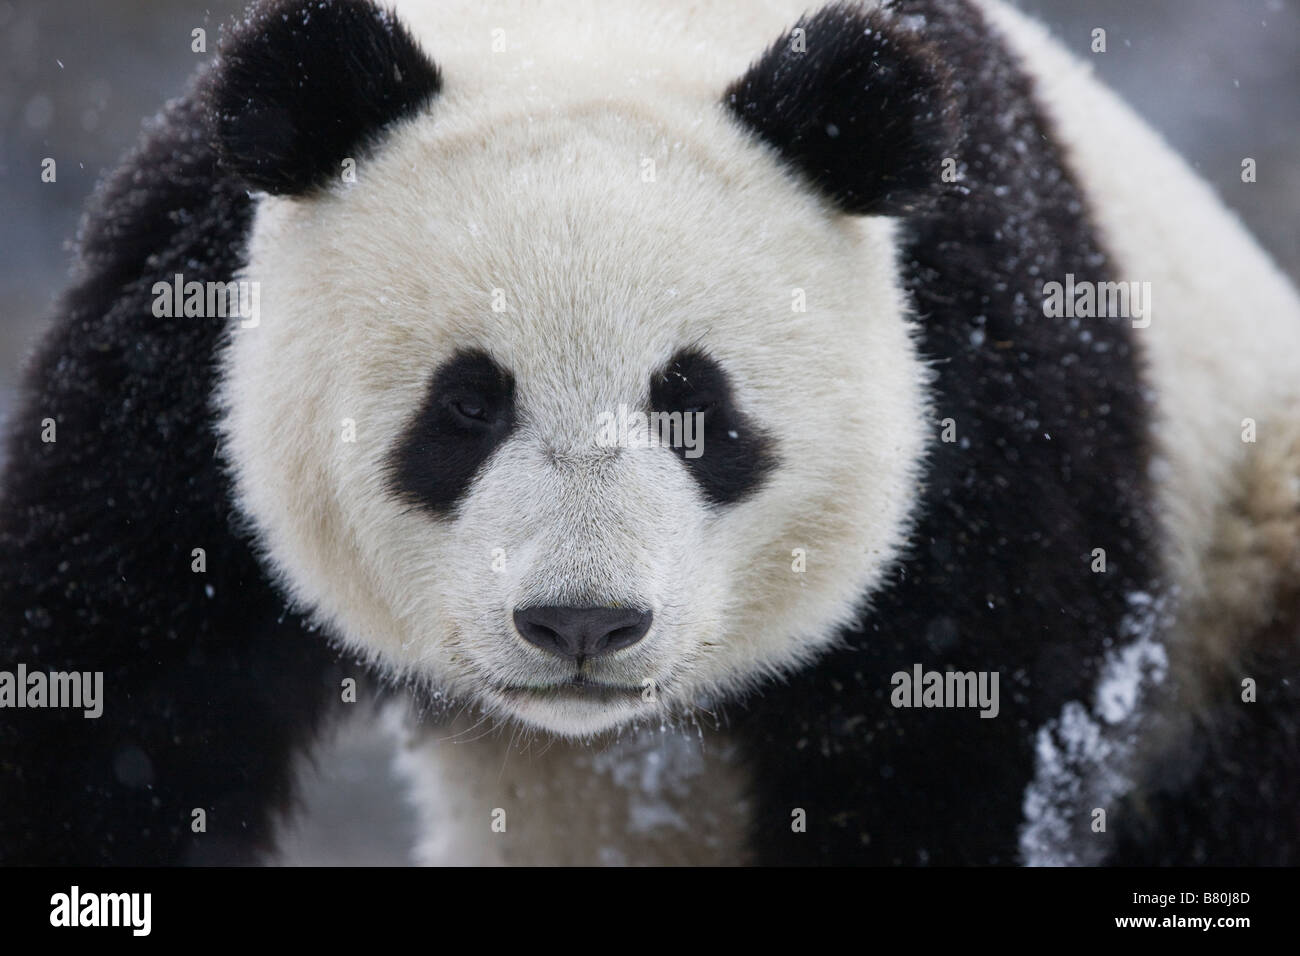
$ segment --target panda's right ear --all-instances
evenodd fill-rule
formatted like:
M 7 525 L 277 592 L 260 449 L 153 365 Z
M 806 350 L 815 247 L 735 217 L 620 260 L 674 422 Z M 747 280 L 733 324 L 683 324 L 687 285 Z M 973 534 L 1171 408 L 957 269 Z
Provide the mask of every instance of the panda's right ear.
M 282 195 L 297 195 L 316 189 L 340 174 L 341 164 L 373 141 L 388 125 L 423 108 L 441 88 L 440 73 L 403 26 L 390 13 L 365 0 L 277 0 L 257 5 L 226 39 L 206 97 L 220 162 L 253 187 Z
M 808 183 L 846 214 L 905 214 L 942 193 L 943 158 L 952 156 L 960 133 L 955 101 L 944 65 L 919 33 L 907 28 L 891 8 L 865 8 L 856 3 L 837 2 L 799 20 L 788 34 L 778 39 L 725 93 L 725 104 L 738 119 Z

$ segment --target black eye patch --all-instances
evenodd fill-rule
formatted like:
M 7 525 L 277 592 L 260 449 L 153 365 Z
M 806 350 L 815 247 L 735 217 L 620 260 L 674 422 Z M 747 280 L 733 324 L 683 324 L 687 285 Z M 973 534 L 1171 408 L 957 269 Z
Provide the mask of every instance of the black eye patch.
M 514 377 L 481 351 L 465 351 L 456 354 L 436 371 L 421 406 L 388 459 L 390 488 L 401 498 L 441 516 L 451 513 L 479 469 L 514 428 L 516 421 Z
M 771 441 L 736 407 L 730 382 L 719 364 L 696 348 L 679 351 L 651 380 L 650 401 L 652 411 L 664 413 L 702 414 L 703 440 L 699 455 L 693 458 L 682 443 L 675 444 L 673 450 L 683 461 L 709 501 L 722 505 L 736 503 L 757 490 L 767 473 L 776 463 Z

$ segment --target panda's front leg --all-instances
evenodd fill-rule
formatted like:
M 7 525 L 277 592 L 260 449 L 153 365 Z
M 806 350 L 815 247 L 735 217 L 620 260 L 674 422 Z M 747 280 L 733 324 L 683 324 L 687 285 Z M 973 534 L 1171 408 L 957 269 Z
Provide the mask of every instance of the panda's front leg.
M 150 625 L 123 612 L 112 621 L 38 599 L 44 627 L 34 640 L 7 643 L 6 669 L 22 662 L 30 673 L 92 675 L 92 686 L 103 687 L 93 709 L 41 706 L 9 711 L 0 727 L 0 862 L 7 864 L 234 864 L 259 862 L 269 850 L 275 815 L 290 803 L 293 755 L 308 745 L 337 681 L 331 650 L 296 622 L 269 617 L 255 622 L 228 609 L 210 624 Z M 8 623 L 17 609 L 12 590 L 2 603 Z
M 293 754 L 308 743 L 332 693 L 338 700 L 337 656 L 320 634 L 311 632 L 266 581 L 249 547 L 230 530 L 228 496 L 213 461 L 212 441 L 193 409 L 183 413 L 196 434 L 164 447 L 152 432 L 157 418 L 127 415 L 131 402 L 39 367 L 44 389 L 35 391 L 13 417 L 0 524 L 0 864 L 158 864 L 255 862 L 269 843 L 275 810 L 288 802 Z M 57 329 L 46 349 L 48 366 L 84 368 L 93 340 Z M 54 441 L 42 442 L 41 420 L 58 416 Z M 101 355 L 98 373 L 120 376 Z

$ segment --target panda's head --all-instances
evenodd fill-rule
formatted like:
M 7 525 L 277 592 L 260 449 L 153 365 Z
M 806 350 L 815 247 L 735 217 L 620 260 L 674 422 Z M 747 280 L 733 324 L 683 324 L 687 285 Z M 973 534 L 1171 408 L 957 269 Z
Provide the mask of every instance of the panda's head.
M 223 358 L 222 427 L 226 457 L 268 563 L 286 590 L 350 648 L 441 695 L 563 735 L 587 735 L 644 717 L 682 714 L 813 659 L 887 575 L 907 536 L 927 429 L 926 383 L 897 276 L 893 216 L 938 186 L 949 131 L 942 87 L 924 52 L 885 17 L 837 7 L 806 19 L 727 83 L 689 82 L 691 55 L 626 83 L 628 49 L 529 51 L 529 70 L 495 66 L 490 53 L 451 49 L 436 68 L 405 27 L 362 1 L 310 2 L 255 14 L 229 41 L 209 93 L 221 164 L 265 196 L 258 202 L 243 278 L 259 284 L 258 325 L 233 329 Z M 662 433 L 639 428 L 647 412 L 667 412 Z

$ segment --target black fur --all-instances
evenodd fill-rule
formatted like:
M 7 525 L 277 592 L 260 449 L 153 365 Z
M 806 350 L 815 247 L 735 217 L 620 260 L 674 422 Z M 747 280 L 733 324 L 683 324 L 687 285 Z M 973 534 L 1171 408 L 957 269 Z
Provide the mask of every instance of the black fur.
M 952 69 L 951 93 L 966 127 L 958 159 L 963 190 L 938 193 L 935 206 L 909 219 L 899 261 L 921 322 L 921 352 L 935 361 L 937 403 L 920 524 L 897 580 L 873 601 L 860 629 L 844 632 L 846 649 L 754 698 L 742 720 L 763 727 L 750 745 L 760 787 L 754 833 L 762 861 L 770 863 L 1015 863 L 1024 789 L 1032 773 L 1034 732 L 1071 700 L 1090 702 L 1103 651 L 1121 632 L 1127 594 L 1157 590 L 1146 465 L 1149 412 L 1126 319 L 1089 320 L 1090 344 L 1067 321 L 1044 318 L 1042 285 L 1069 272 L 1098 281 L 1112 278 L 1112 269 L 1025 76 L 965 0 L 907 0 L 894 12 L 925 16 L 924 41 Z M 890 705 L 891 675 L 917 663 L 929 670 L 995 670 L 1000 673 L 1001 714 L 984 720 L 971 710 L 899 710 Z M 1091 574 L 1087 558 L 1095 546 L 1107 549 L 1108 573 Z M 808 833 L 791 832 L 792 808 L 806 809 Z M 940 419 L 954 418 L 958 443 L 942 442 Z
M 442 86 L 439 72 L 407 32 L 393 17 L 365 0 L 288 0 L 258 7 L 235 31 L 222 50 L 223 62 L 210 98 L 221 161 L 251 185 L 274 194 L 299 194 L 340 178 L 344 158 L 356 158 L 387 126 L 424 108 Z
M 26 374 L 24 395 L 10 422 L 0 515 L 0 660 L 4 669 L 104 671 L 104 715 L 86 720 L 80 710 L 6 710 L 0 725 L 0 863 L 251 863 L 269 842 L 272 815 L 289 802 L 291 754 L 310 739 L 330 697 L 339 701 L 339 672 L 329 645 L 286 610 L 232 520 L 231 490 L 219 464 L 211 403 L 215 352 L 227 320 L 153 317 L 151 286 L 179 272 L 199 281 L 228 280 L 241 264 L 251 209 L 245 187 L 218 172 L 202 102 L 206 78 L 188 96 L 172 105 L 141 146 L 99 190 L 82 230 L 77 281 L 61 301 L 58 318 Z M 193 833 L 192 810 L 206 810 L 206 833 Z M 46 417 L 57 421 L 56 442 L 40 440 Z M 206 551 L 206 573 L 191 571 L 195 547 Z
M 847 4 L 835 4 L 800 19 L 790 34 L 776 41 L 726 93 L 726 102 L 739 118 L 843 211 L 856 214 L 901 214 L 932 194 L 940 179 L 942 158 L 951 155 L 955 124 L 941 64 L 917 38 L 893 28 L 888 14 Z M 802 39 L 803 51 L 794 47 Z
M 426 398 L 389 458 L 390 486 L 401 497 L 440 516 L 450 513 L 469 487 L 478 470 L 516 426 L 514 377 L 481 351 L 459 353 L 439 368 L 426 392 Z
M 703 414 L 702 446 L 697 457 L 688 457 L 689 449 L 681 442 L 674 443 L 673 449 L 683 461 L 708 500 L 719 505 L 735 503 L 753 494 L 776 463 L 771 441 L 736 406 L 731 385 L 723 369 L 712 359 L 697 350 L 683 350 L 652 378 L 650 393 L 651 408 L 659 412 L 687 414 L 697 412 Z

